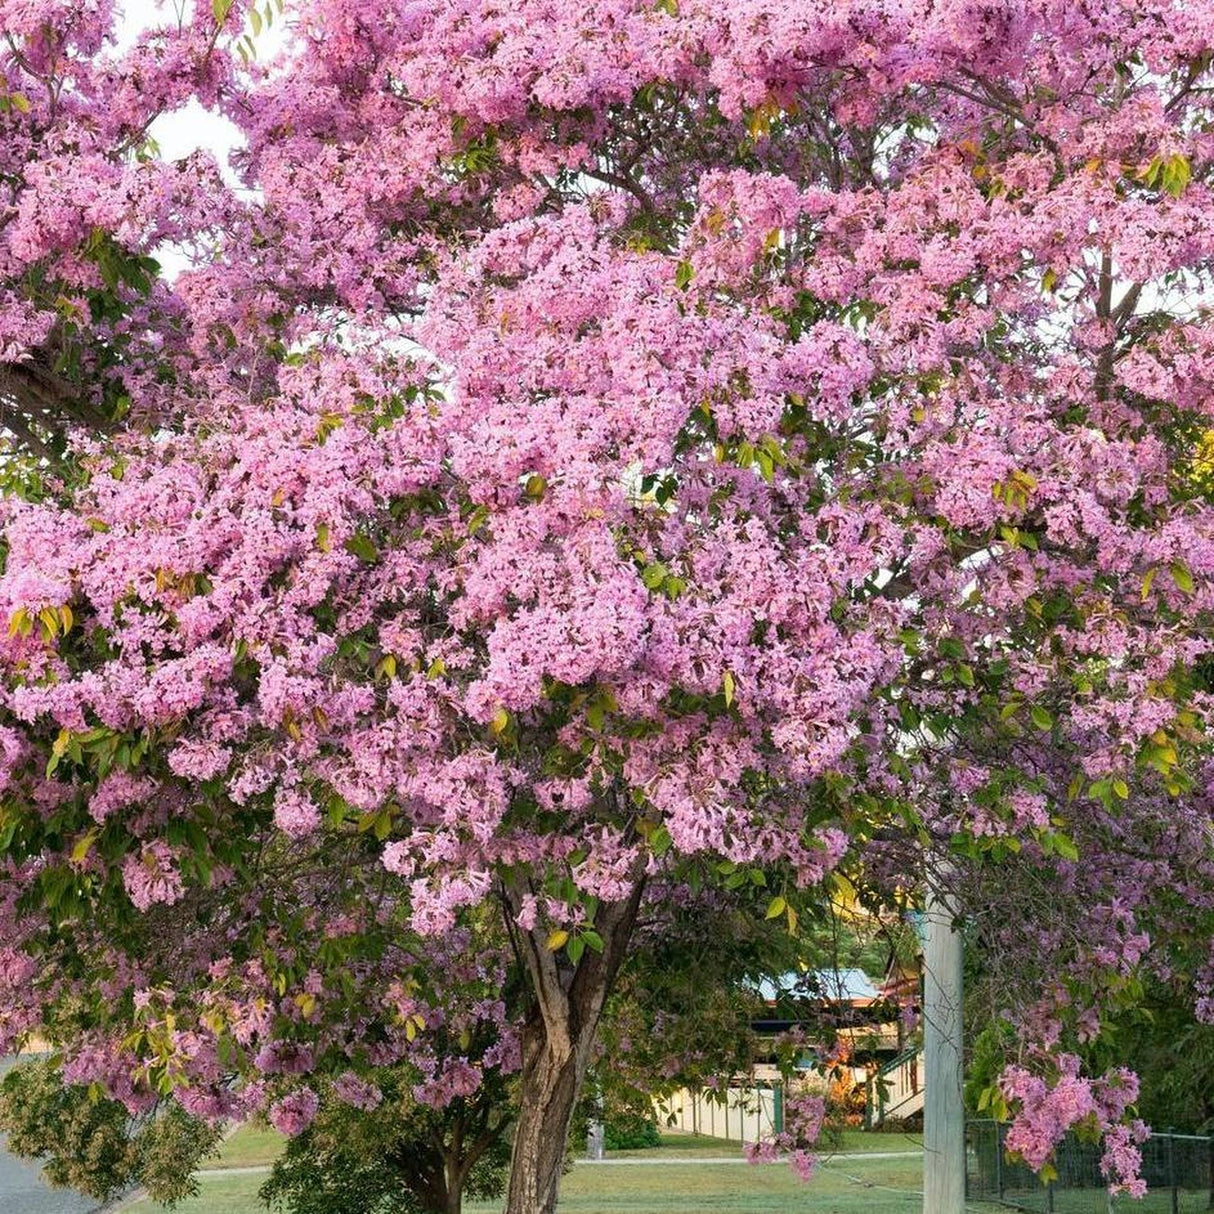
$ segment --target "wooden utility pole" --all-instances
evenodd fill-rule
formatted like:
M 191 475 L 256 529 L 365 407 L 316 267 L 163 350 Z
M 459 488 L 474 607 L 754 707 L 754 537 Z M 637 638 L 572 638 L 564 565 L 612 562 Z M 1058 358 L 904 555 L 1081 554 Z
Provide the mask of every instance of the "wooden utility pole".
M 924 1189 L 923 1214 L 965 1214 L 965 1130 L 962 1088 L 963 1066 L 962 1010 L 962 937 L 954 927 L 954 912 L 941 884 L 947 877 L 946 871 L 931 883 L 924 918 L 924 1044 L 925 1066 L 924 1151 Z

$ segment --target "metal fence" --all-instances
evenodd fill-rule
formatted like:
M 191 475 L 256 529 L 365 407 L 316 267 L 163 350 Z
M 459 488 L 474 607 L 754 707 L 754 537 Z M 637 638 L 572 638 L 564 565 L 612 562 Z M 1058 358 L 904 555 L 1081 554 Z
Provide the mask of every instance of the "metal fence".
M 1082 1142 L 1069 1135 L 1057 1148 L 1054 1163 L 1058 1178 L 1046 1186 L 1026 1164 L 1009 1162 L 1005 1148 L 1008 1126 L 994 1121 L 972 1121 L 967 1128 L 967 1199 L 972 1202 L 991 1201 L 1037 1214 L 1104 1214 L 1114 1210 L 1136 1211 L 1140 1214 L 1196 1214 L 1214 1210 L 1214 1138 L 1156 1132 L 1142 1145 L 1143 1163 L 1142 1174 L 1148 1185 L 1148 1196 L 1142 1200 L 1110 1196 L 1099 1165 L 1102 1153 L 1100 1146 Z

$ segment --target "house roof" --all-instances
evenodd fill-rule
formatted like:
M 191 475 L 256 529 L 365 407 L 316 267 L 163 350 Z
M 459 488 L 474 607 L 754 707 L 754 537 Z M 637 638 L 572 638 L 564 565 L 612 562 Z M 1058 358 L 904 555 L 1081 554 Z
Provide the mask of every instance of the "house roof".
M 881 999 L 880 992 L 865 972 L 858 968 L 820 969 L 788 973 L 771 978 L 761 979 L 758 985 L 761 997 L 769 1003 L 783 998 L 836 1002 L 867 1002 Z

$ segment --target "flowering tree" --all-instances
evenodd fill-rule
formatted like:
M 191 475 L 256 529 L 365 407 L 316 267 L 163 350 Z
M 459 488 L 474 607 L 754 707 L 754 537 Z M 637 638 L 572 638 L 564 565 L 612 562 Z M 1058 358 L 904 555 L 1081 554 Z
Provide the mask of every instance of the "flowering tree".
M 1025 1145 L 1043 1161 L 1059 1128 L 1087 1116 L 1112 1127 L 1129 1101 L 1127 1079 L 1083 1080 L 1058 1053 L 1175 940 L 1203 936 L 1209 912 L 1206 662 L 1214 529 L 1200 456 L 1210 408 L 1208 83 L 1214 12 L 1209 4 L 861 0 L 809 9 L 764 1 L 598 0 L 586 7 L 318 0 L 301 8 L 279 69 L 258 69 L 249 46 L 274 11 L 218 0 L 119 53 L 105 46 L 110 9 L 42 1 L 0 13 L 7 35 L 0 332 L 13 399 L 31 401 L 39 361 L 64 332 L 82 345 L 74 395 L 133 418 L 116 437 L 78 440 L 70 463 L 6 505 L 0 589 L 6 940 L 3 1021 L 11 1037 L 48 1020 L 112 1086 L 181 1085 L 194 1104 L 265 1099 L 258 1083 L 230 1092 L 230 1072 L 309 1069 L 309 1034 L 393 1062 L 452 1006 L 503 1034 L 489 1064 L 521 1067 L 509 1210 L 552 1211 L 569 1118 L 650 884 L 764 884 L 773 923 L 846 857 L 891 890 L 915 882 L 932 851 L 951 849 L 974 903 L 1046 883 L 1077 912 L 1074 925 L 1008 914 L 1002 942 L 1043 957 L 1044 982 L 1011 1000 L 1033 1070 L 1010 1071 L 997 1099 L 1024 1111 Z M 140 138 L 152 113 L 195 96 L 242 129 L 241 192 L 228 192 L 202 158 L 166 166 Z M 495 973 L 448 962 L 466 926 L 494 915 L 527 982 L 528 1013 L 517 1034 L 471 992 Z M 192 259 L 171 284 L 152 277 L 151 254 L 169 240 Z M 478 1064 L 435 1060 L 439 1086 L 475 1082 Z M 1133 1146 L 1110 1145 L 1110 1180 L 1121 1182 Z M 313 967 L 303 940 L 343 941 Z M 10 428 L 41 440 L 29 406 Z

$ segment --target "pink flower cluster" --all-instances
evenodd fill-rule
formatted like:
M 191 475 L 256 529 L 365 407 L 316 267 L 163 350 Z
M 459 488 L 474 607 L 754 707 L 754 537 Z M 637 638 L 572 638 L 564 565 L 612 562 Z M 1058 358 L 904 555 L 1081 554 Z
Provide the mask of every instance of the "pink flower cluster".
M 808 1181 L 813 1173 L 817 1159 L 810 1149 L 819 1137 L 825 1113 L 825 1102 L 823 1097 L 801 1093 L 787 1096 L 784 1103 L 784 1128 L 761 1142 L 747 1146 L 746 1155 L 751 1163 L 773 1162 L 786 1152 L 790 1168 L 803 1181 Z
M 1080 1060 L 1072 1055 L 1061 1054 L 1056 1057 L 1057 1076 L 1051 1082 L 1019 1065 L 1006 1068 L 999 1080 L 1000 1088 L 1015 1110 L 1015 1117 L 1006 1139 L 1007 1149 L 1022 1156 L 1033 1169 L 1040 1169 L 1050 1160 L 1057 1145 L 1069 1131 L 1082 1124 L 1102 1134 L 1105 1148 L 1101 1166 L 1112 1192 L 1126 1192 L 1138 1197 L 1146 1191 L 1139 1174 L 1142 1154 L 1136 1147 L 1150 1134 L 1141 1121 L 1121 1122 L 1138 1095 L 1138 1077 L 1126 1069 L 1116 1069 L 1094 1080 L 1080 1076 Z
M 315 1091 L 308 1087 L 301 1087 L 291 1092 L 271 1105 L 268 1112 L 268 1117 L 271 1125 L 282 1133 L 291 1136 L 297 1135 L 307 1128 L 314 1119 L 319 1106 L 319 1099 Z

